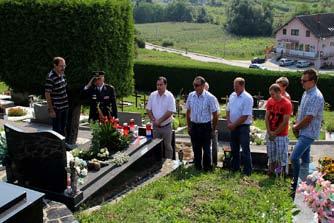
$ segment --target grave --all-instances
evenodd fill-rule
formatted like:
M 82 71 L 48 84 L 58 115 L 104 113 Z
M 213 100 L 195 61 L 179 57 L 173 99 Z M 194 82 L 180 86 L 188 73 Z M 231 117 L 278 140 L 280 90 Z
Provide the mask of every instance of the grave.
M 162 163 L 162 156 L 163 146 L 161 139 L 146 140 L 146 137 L 140 137 L 125 150 L 123 152 L 130 156 L 129 161 L 120 166 L 110 164 L 101 168 L 98 172 L 93 172 L 89 171 L 82 185 L 78 185 L 79 192 L 74 195 L 65 194 L 67 174 L 65 169 L 67 161 L 66 154 L 64 137 L 51 130 L 32 132 L 26 131 L 5 122 L 5 128 L 8 150 L 9 162 L 6 168 L 8 182 L 14 183 L 40 191 L 45 193 L 48 198 L 65 204 L 72 210 L 78 209 L 80 205 L 93 195 L 97 191 L 133 165 L 142 162 L 146 164 L 157 164 Z
M 253 108 L 253 118 L 256 119 L 264 119 L 265 117 L 266 109 L 260 108 Z
M 43 200 L 44 194 L 25 188 L 3 182 L 0 182 L 0 222 L 17 223 L 15 222 L 38 223 L 43 223 Z
M 217 126 L 218 132 L 218 139 L 219 141 L 223 141 L 227 142 L 230 141 L 231 136 L 230 135 L 230 131 L 227 127 L 227 120 L 225 119 L 219 119 L 218 122 Z

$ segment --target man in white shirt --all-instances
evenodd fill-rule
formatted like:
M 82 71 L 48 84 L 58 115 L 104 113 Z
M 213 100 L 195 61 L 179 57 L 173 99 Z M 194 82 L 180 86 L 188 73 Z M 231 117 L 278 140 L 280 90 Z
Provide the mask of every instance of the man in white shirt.
M 167 90 L 167 79 L 164 77 L 159 77 L 156 84 L 157 90 L 150 94 L 146 108 L 150 119 L 153 124 L 153 134 L 154 138 L 162 138 L 164 141 L 165 157 L 171 159 L 173 158 L 173 151 L 171 143 L 172 139 L 172 121 L 173 117 L 172 116 L 176 111 L 175 99 L 172 93 Z
M 250 125 L 252 122 L 252 113 L 253 99 L 251 95 L 245 90 L 245 80 L 239 77 L 234 80 L 234 92 L 230 95 L 229 100 L 227 107 L 227 126 L 231 131 L 231 140 L 230 144 L 232 152 L 232 171 L 239 171 L 240 167 L 240 145 L 242 149 L 242 158 L 244 165 L 243 173 L 247 175 L 251 175 L 252 169 L 252 162 L 250 150 Z

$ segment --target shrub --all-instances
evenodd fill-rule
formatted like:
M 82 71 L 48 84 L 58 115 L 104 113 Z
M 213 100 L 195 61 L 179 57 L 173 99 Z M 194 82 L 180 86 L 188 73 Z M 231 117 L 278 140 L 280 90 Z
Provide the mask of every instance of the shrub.
M 326 131 L 329 132 L 334 132 L 334 121 L 329 121 L 326 125 Z
M 145 48 L 146 45 L 144 40 L 141 38 L 136 38 L 135 41 L 136 39 L 136 43 L 138 47 L 139 48 Z
M 162 41 L 162 46 L 165 47 L 174 46 L 174 42 L 172 40 L 168 39 Z
M 70 93 L 75 97 L 86 82 L 90 79 L 91 71 L 96 70 L 104 70 L 106 74 L 106 80 L 114 85 L 118 95 L 129 95 L 133 89 L 133 56 L 134 34 L 132 8 L 130 0 L 114 0 L 92 1 L 70 0 L 72 1 L 36 0 L 23 1 L 19 0 L 1 0 L 0 5 L 0 33 L 6 35 L 0 35 L 0 63 L 2 80 L 10 87 L 18 92 L 27 92 L 31 94 L 44 94 L 45 75 L 50 71 L 52 58 L 56 56 L 63 56 L 67 63 L 66 75 Z
M 176 95 L 180 92 L 181 89 L 186 93 L 194 90 L 192 84 L 194 77 L 201 74 L 210 84 L 210 92 L 212 93 L 219 99 L 228 95 L 233 91 L 233 80 L 237 77 L 243 77 L 246 81 L 246 90 L 253 95 L 257 95 L 259 91 L 265 98 L 269 98 L 268 88 L 273 83 L 281 76 L 285 76 L 289 78 L 290 85 L 287 90 L 293 100 L 300 101 L 302 95 L 304 91 L 300 84 L 301 72 L 293 72 L 262 70 L 251 69 L 224 65 L 211 63 L 203 64 L 203 65 L 188 63 L 183 64 L 171 62 L 172 63 L 160 62 L 147 62 L 139 61 L 135 63 L 134 69 L 136 84 L 136 90 L 143 92 L 151 92 L 155 90 L 154 85 L 155 82 L 159 76 L 164 75 L 168 80 L 168 89 Z M 318 82 L 318 87 L 323 94 L 326 101 L 330 104 L 334 105 L 334 98 L 332 95 L 332 89 L 334 89 L 334 77 L 327 74 L 321 74 L 320 78 Z

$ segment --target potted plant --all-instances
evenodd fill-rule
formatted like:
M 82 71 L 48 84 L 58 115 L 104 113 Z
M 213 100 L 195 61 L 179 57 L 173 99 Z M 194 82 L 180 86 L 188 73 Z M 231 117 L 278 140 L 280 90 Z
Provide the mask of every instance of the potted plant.
M 334 140 L 334 121 L 329 121 L 326 125 L 326 138 L 328 138 L 332 140 Z

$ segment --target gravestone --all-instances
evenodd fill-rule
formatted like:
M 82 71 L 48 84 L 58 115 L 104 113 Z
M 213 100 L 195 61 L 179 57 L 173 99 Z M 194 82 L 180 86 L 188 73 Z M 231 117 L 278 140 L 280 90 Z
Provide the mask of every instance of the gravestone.
M 157 139 L 149 140 L 144 137 L 139 137 L 122 152 L 126 153 L 130 157 L 128 161 L 120 166 L 112 164 L 102 167 L 99 171 L 95 172 L 89 171 L 82 185 L 78 185 L 79 191 L 75 194 L 65 194 L 67 174 L 65 169 L 67 162 L 64 137 L 51 130 L 32 132 L 28 132 L 6 123 L 5 128 L 9 159 L 6 168 L 8 182 L 14 183 L 46 193 L 47 198 L 64 203 L 72 210 L 78 209 L 80 204 L 84 202 L 95 193 L 119 175 L 127 170 L 135 164 L 140 165 L 144 163 L 147 165 L 162 164 L 161 160 L 162 156 L 162 139 Z
M 51 120 L 48 113 L 48 107 L 47 102 L 35 102 L 37 103 L 33 103 L 34 113 L 34 119 L 31 120 L 34 122 L 35 122 L 47 124 L 52 124 Z
M 130 119 L 134 119 L 136 125 L 141 126 L 142 124 L 142 120 L 141 113 L 131 112 L 118 112 L 118 118 L 121 125 L 124 123 L 128 123 L 129 124 Z
M 44 194 L 25 188 L 3 182 L 0 182 L 0 222 L 15 223 L 19 222 L 32 223 L 43 223 L 43 204 L 42 199 L 44 196 Z
M 66 187 L 66 179 L 67 175 L 65 169 L 67 164 L 66 160 L 65 137 L 51 130 L 34 132 L 28 132 L 7 123 L 4 126 L 6 135 L 8 154 L 8 162 L 6 166 L 6 170 L 8 178 L 8 182 L 13 182 L 17 181 L 19 185 L 42 190 L 59 192 L 63 192 Z
M 218 132 L 218 141 L 226 141 L 226 142 L 231 140 L 230 130 L 227 127 L 227 120 L 225 119 L 219 119 L 218 122 L 217 126 Z
M 266 109 L 260 108 L 253 108 L 253 118 L 256 119 L 265 119 L 265 117 Z

